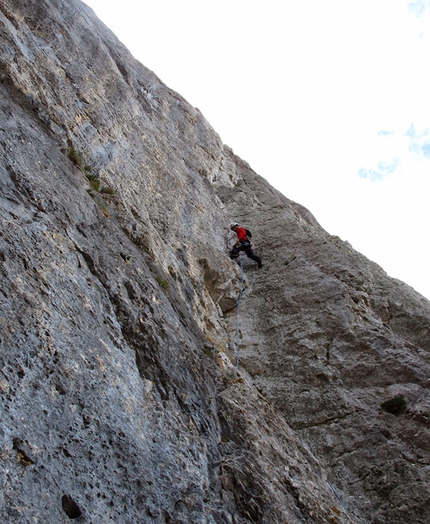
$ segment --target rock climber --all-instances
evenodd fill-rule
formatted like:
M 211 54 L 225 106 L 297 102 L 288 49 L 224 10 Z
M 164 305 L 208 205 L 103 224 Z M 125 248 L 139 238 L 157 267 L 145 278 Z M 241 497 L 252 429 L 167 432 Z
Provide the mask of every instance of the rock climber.
M 263 267 L 261 257 L 257 256 L 253 251 L 251 245 L 250 238 L 249 240 L 250 235 L 246 229 L 240 227 L 238 223 L 235 222 L 230 225 L 230 229 L 236 233 L 238 239 L 231 249 L 230 254 L 230 258 L 234 259 L 239 256 L 240 251 L 244 251 L 247 256 L 248 257 L 256 262 L 257 262 L 259 269 Z

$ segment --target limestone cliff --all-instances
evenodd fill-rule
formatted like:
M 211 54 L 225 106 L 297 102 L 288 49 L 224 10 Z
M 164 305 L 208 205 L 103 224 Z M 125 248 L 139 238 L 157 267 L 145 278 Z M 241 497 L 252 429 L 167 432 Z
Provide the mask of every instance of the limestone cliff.
M 430 521 L 429 358 L 430 303 L 405 284 L 388 277 L 382 269 L 321 228 L 308 211 L 277 192 L 229 149 L 200 113 L 135 59 L 80 0 L 2 0 L 0 7 L 0 298 L 1 492 L 0 517 L 2 522 L 179 523 L 424 523 Z M 258 271 L 250 260 L 244 259 L 245 285 L 238 318 L 235 309 L 241 280 L 241 267 L 226 256 L 232 239 L 227 226 L 233 218 L 251 228 L 256 251 L 264 257 L 264 269 Z M 237 318 L 239 327 L 239 372 L 234 367 Z

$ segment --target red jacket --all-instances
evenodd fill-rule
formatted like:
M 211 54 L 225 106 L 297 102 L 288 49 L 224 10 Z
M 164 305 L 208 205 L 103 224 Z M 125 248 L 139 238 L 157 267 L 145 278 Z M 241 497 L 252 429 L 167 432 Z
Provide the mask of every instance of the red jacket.
M 238 241 L 244 241 L 248 240 L 247 238 L 247 234 L 245 229 L 240 227 L 237 227 L 236 234 L 237 232 Z

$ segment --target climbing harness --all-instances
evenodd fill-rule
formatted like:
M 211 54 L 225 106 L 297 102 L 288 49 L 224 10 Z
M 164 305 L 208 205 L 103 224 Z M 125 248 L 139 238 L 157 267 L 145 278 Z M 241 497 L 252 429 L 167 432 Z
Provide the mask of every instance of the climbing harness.
M 242 258 L 239 253 L 239 259 L 242 275 L 241 274 L 241 279 L 240 290 L 238 300 L 236 314 L 236 370 L 238 370 L 239 360 L 239 311 L 242 294 L 243 290 L 244 276 L 244 270 L 242 260 Z

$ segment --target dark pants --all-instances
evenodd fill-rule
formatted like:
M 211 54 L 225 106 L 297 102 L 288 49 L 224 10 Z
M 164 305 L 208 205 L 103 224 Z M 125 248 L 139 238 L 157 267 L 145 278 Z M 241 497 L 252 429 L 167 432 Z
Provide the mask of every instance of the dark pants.
M 247 256 L 248 257 L 256 262 L 260 268 L 262 266 L 261 257 L 260 257 L 253 252 L 250 242 L 239 242 L 241 243 L 237 246 L 232 248 L 232 249 L 230 253 L 230 257 L 233 259 L 238 257 L 240 252 L 244 251 Z

